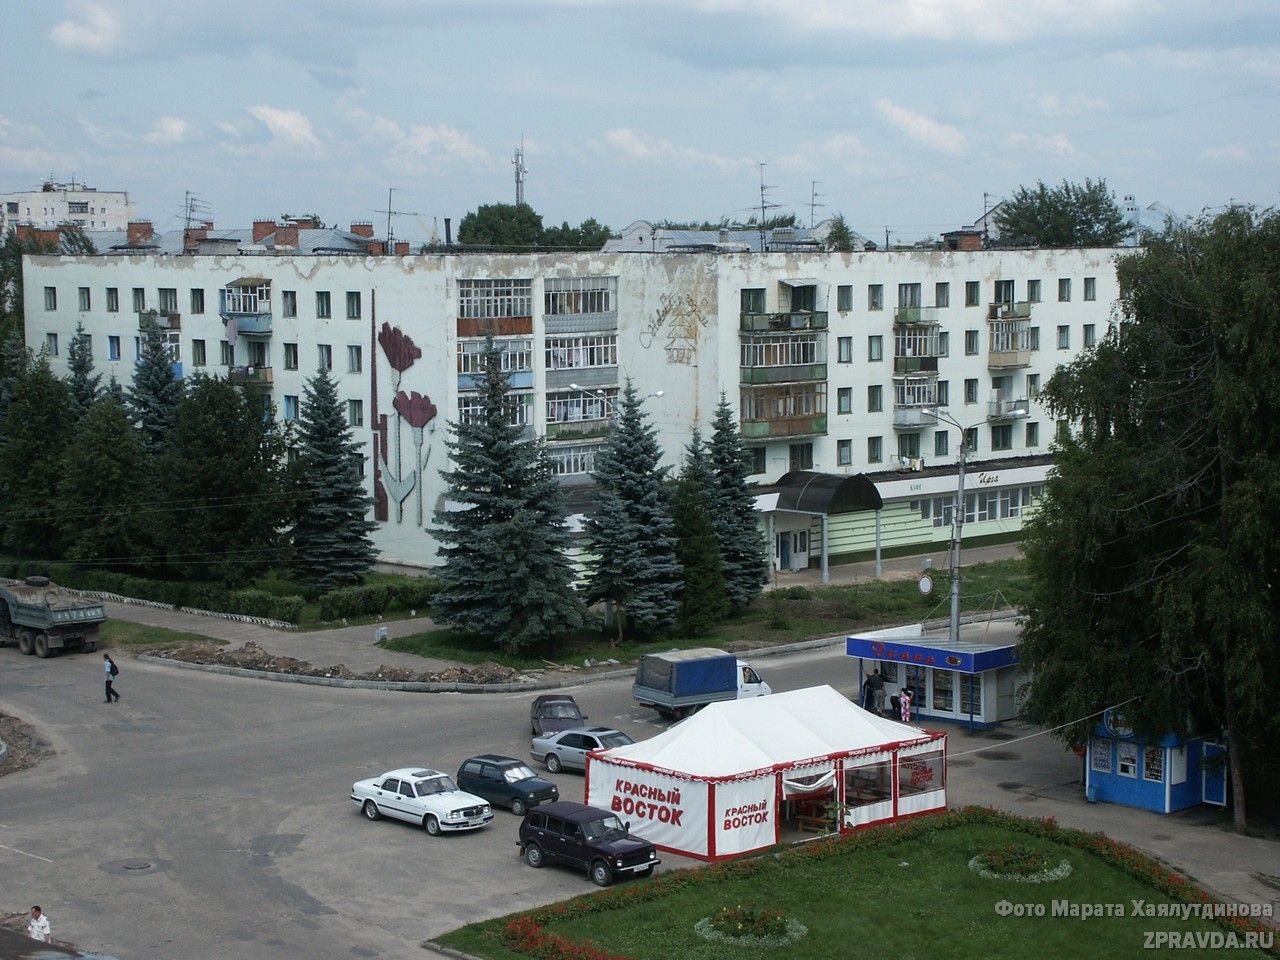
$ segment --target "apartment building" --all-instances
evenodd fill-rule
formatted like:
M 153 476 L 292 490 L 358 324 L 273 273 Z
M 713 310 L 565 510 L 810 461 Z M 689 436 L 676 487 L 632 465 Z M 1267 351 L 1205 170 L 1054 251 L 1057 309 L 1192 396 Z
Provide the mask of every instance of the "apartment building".
M 1117 250 L 964 250 L 868 252 L 726 252 L 383 255 L 362 233 L 341 232 L 346 254 L 301 232 L 291 245 L 270 249 L 257 237 L 155 240 L 157 252 L 31 257 L 25 263 L 27 342 L 64 370 L 67 345 L 79 322 L 89 334 L 98 368 L 127 383 L 139 349 L 139 314 L 152 313 L 163 322 L 178 372 L 226 376 L 264 392 L 285 421 L 297 417 L 304 380 L 322 366 L 334 375 L 365 457 L 365 476 L 374 499 L 378 547 L 385 561 L 428 566 L 435 558 L 431 515 L 447 506 L 439 470 L 445 466 L 447 422 L 474 414 L 479 354 L 487 331 L 496 336 L 511 383 L 511 418 L 548 440 L 554 467 L 567 487 L 586 488 L 621 385 L 630 377 L 646 399 L 667 462 L 675 466 L 694 426 L 707 429 L 722 391 L 737 409 L 775 565 L 784 568 L 926 546 L 949 538 L 960 444 L 967 444 L 966 539 L 1015 535 L 1044 483 L 1056 429 L 1037 395 L 1054 370 L 1097 341 L 1114 319 Z M 960 432 L 928 412 L 939 408 L 965 428 Z
M 46 229 L 69 224 L 88 230 L 122 230 L 133 217 L 133 207 L 127 192 L 101 190 L 73 180 L 68 183 L 44 182 L 38 190 L 0 193 L 0 237 L 19 224 Z

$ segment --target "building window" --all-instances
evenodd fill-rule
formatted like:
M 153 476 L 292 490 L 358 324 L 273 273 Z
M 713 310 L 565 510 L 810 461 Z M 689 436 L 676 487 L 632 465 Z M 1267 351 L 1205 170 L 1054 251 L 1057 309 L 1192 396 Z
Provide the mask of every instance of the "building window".
M 348 291 L 346 294 L 346 315 L 347 319 L 360 319 L 361 315 L 361 293 L 358 291 Z
M 205 311 L 205 292 L 203 288 L 191 288 L 189 292 L 190 300 L 190 313 L 193 315 L 202 315 Z
M 80 287 L 78 290 L 78 307 L 81 312 L 88 312 L 91 308 L 91 293 L 89 287 Z
M 991 426 L 991 449 L 994 451 L 1003 451 L 1012 449 L 1012 424 L 1002 424 Z
M 972 714 L 977 715 L 982 714 L 982 675 L 968 674 L 962 677 L 960 685 L 960 713 L 964 715 Z
M 1110 738 L 1092 737 L 1090 747 L 1090 764 L 1093 772 L 1108 774 L 1112 773 L 1111 750 L 1112 741 Z
M 848 439 L 842 439 L 837 441 L 837 465 L 842 466 L 847 466 L 852 464 L 852 441 Z
M 145 288 L 132 288 L 132 300 L 134 312 L 142 312 L 146 310 Z
M 109 312 L 119 312 L 119 292 L 117 287 L 108 287 L 106 290 L 106 310 Z
M 362 427 L 364 423 L 363 416 L 363 401 L 353 399 L 347 401 L 347 417 L 348 425 L 352 427 Z
M 979 351 L 979 330 L 965 330 L 965 355 L 970 356 L 977 355 Z
M 1096 301 L 1096 277 L 1085 277 L 1083 283 L 1083 299 L 1086 301 Z
M 878 311 L 883 309 L 883 294 L 884 296 L 883 284 L 870 284 L 868 287 L 868 311 Z
M 549 278 L 544 281 L 544 315 L 559 315 L 596 314 L 613 312 L 616 308 L 617 277 L 600 277 Z
M 939 430 L 934 432 L 934 456 L 939 457 L 947 456 L 948 452 L 948 432 L 944 430 Z
M 1117 771 L 1122 776 L 1136 778 L 1137 772 L 1138 749 L 1136 744 L 1130 741 L 1117 741 L 1117 754 L 1118 758 Z
M 459 280 L 459 319 L 478 319 L 532 317 L 532 279 L 500 279 L 496 280 Z
M 837 341 L 838 345 L 838 362 L 843 363 L 852 363 L 852 337 L 839 337 Z
M 141 357 L 142 347 L 142 336 L 136 336 L 133 338 L 135 347 L 134 354 L 134 358 L 135 362 L 139 361 Z
M 599 448 L 594 446 L 585 446 L 556 447 L 548 450 L 546 455 L 554 475 L 580 475 L 593 473 L 596 453 Z
M 1163 782 L 1163 748 L 1158 746 L 1146 746 L 1143 751 L 1143 779 L 1148 781 Z
M 285 342 L 283 346 L 284 369 L 289 370 L 297 370 L 299 362 L 299 352 L 297 343 Z
M 877 362 L 883 360 L 883 337 L 879 335 L 868 336 L 868 361 Z
M 508 392 L 504 399 L 504 409 L 508 425 L 524 427 L 530 425 L 533 419 L 532 392 Z M 462 423 L 474 423 L 479 421 L 484 411 L 484 398 L 475 393 L 460 394 L 458 400 L 458 421 Z
M 1059 302 L 1069 302 L 1071 299 L 1071 278 L 1060 278 L 1058 281 L 1058 298 Z
M 1038 351 L 1040 348 L 1040 327 L 1029 327 L 1027 333 L 1027 341 L 1029 351 Z
M 55 332 L 50 332 L 46 334 L 46 342 L 45 346 L 47 354 L 54 357 L 59 356 L 59 349 L 58 334 Z
M 900 459 L 907 460 L 911 460 L 919 458 L 920 454 L 920 433 L 908 433 L 898 435 L 898 454 Z
M 938 348 L 940 357 L 949 357 L 949 332 L 944 332 L 938 333 Z
M 883 456 L 883 446 L 882 437 L 877 436 L 867 438 L 867 458 L 869 463 L 878 463 L 882 462 Z
M 108 335 L 108 360 L 113 361 L 120 361 L 121 338 L 117 335 Z
M 56 287 L 50 286 L 44 287 L 44 302 L 45 310 L 51 312 L 57 310 L 57 294 Z
M 618 389 L 615 387 L 602 389 L 598 391 L 572 391 L 547 394 L 546 405 L 546 420 L 548 424 L 605 421 L 613 416 Z
M 1038 447 L 1039 443 L 1039 424 L 1036 422 L 1029 422 L 1025 424 L 1025 447 L 1032 448 Z
M 1070 330 L 1069 325 L 1059 325 L 1057 328 L 1057 345 L 1058 349 L 1063 350 L 1070 348 Z
M 838 285 L 837 290 L 837 310 L 843 312 L 852 311 L 852 285 Z
M 978 381 L 975 377 L 964 380 L 964 402 L 967 404 L 973 404 L 977 403 L 978 389 Z
M 359 345 L 348 345 L 348 373 L 358 373 L 362 372 L 362 347 Z
M 327 372 L 332 370 L 332 347 L 328 344 L 319 344 L 317 348 L 318 350 L 318 370 Z
M 976 426 L 965 430 L 965 448 L 968 453 L 975 453 L 978 449 L 978 430 Z
M 840 414 L 848 414 L 852 412 L 852 388 L 848 387 L 842 387 L 837 390 L 838 406 L 837 412 Z
M 883 389 L 882 385 L 871 385 L 867 387 L 867 406 L 868 412 L 881 412 L 883 408 Z
M 790 470 L 811 470 L 813 466 L 813 443 L 794 443 L 789 445 L 789 458 Z
M 299 404 L 299 398 L 295 395 L 285 395 L 283 398 L 283 418 L 286 423 L 298 420 Z
M 331 300 L 329 291 L 317 291 L 315 295 L 315 313 L 317 319 L 329 319 L 331 316 Z
M 551 370 L 611 367 L 617 365 L 617 334 L 568 337 L 547 337 L 545 347 L 545 368 Z M 514 369 L 531 370 L 531 359 L 527 364 Z M 528 349 L 529 341 L 515 341 L 512 345 L 522 344 Z M 460 353 L 463 347 L 459 344 Z M 478 346 L 483 347 L 482 341 Z
M 954 683 L 955 673 L 949 670 L 936 669 L 932 671 L 932 710 L 951 712 L 954 708 Z
M 193 367 L 203 367 L 207 364 L 206 345 L 205 340 L 201 339 L 193 339 L 191 343 L 192 359 L 192 363 Z
M 935 306 L 939 308 L 945 308 L 949 307 L 950 297 L 950 284 L 947 282 L 939 282 L 935 284 Z
M 1033 399 L 1038 398 L 1040 394 L 1040 374 L 1028 374 L 1026 378 L 1026 383 L 1028 398 Z
M 1027 295 L 1029 303 L 1040 303 L 1042 298 L 1041 287 L 1041 281 L 1037 279 L 1027 281 Z
M 234 348 L 232 344 L 225 340 L 220 340 L 220 359 L 222 367 L 230 367 L 234 365 Z
M 281 292 L 282 317 L 289 318 L 296 318 L 297 314 L 297 292 L 293 290 L 285 290 Z
M 740 291 L 741 312 L 745 315 L 756 314 L 762 314 L 766 312 L 766 290 L 762 288 L 745 288 Z
M 158 309 L 160 313 L 167 314 L 173 314 L 178 312 L 178 300 L 176 288 L 158 288 Z
M 980 305 L 981 295 L 981 285 L 980 281 L 967 281 L 965 284 L 965 303 L 966 307 L 972 307 Z
M 760 447 L 749 447 L 746 451 L 746 456 L 749 475 L 758 475 L 766 473 L 766 448 L 762 446 Z
M 1095 324 L 1085 324 L 1083 328 L 1083 347 L 1088 348 L 1095 346 L 1096 340 Z
M 937 382 L 937 394 L 936 405 L 940 407 L 947 407 L 949 404 L 949 381 L 945 380 L 941 380 Z

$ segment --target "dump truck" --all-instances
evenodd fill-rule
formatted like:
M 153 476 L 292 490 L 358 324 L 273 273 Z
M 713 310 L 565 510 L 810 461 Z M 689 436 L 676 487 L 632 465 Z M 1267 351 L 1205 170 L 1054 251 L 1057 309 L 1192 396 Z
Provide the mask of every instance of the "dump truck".
M 103 603 L 82 598 L 58 586 L 44 576 L 30 576 L 17 583 L 0 583 L 0 645 L 15 643 L 23 654 L 46 658 L 71 649 L 93 652 L 97 647 L 100 624 L 107 619 Z
M 643 655 L 639 663 L 633 689 L 633 697 L 639 705 L 654 708 L 664 718 L 671 719 L 685 716 L 710 703 L 725 700 L 742 699 L 770 694 L 772 689 L 759 676 L 750 664 L 725 651 L 713 648 L 697 648 L 688 650 Z

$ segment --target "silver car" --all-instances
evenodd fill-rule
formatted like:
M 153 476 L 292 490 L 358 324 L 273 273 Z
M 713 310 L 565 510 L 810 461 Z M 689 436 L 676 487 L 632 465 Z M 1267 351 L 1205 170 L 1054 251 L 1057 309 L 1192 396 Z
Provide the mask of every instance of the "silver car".
M 543 762 L 551 773 L 555 773 L 566 768 L 585 770 L 587 754 L 593 750 L 608 749 L 633 743 L 633 739 L 625 734 L 613 729 L 601 727 L 571 729 L 533 738 L 531 742 L 531 755 L 534 760 Z

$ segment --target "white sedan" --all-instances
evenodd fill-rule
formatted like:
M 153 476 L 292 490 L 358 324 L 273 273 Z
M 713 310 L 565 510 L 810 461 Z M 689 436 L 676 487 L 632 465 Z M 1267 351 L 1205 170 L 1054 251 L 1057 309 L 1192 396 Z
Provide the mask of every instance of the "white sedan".
M 494 818 L 490 804 L 482 798 L 460 790 L 452 778 L 437 770 L 418 768 L 405 768 L 390 771 L 378 777 L 353 783 L 351 798 L 367 819 L 374 821 L 385 816 L 421 825 L 429 835 L 477 829 L 486 825 Z

